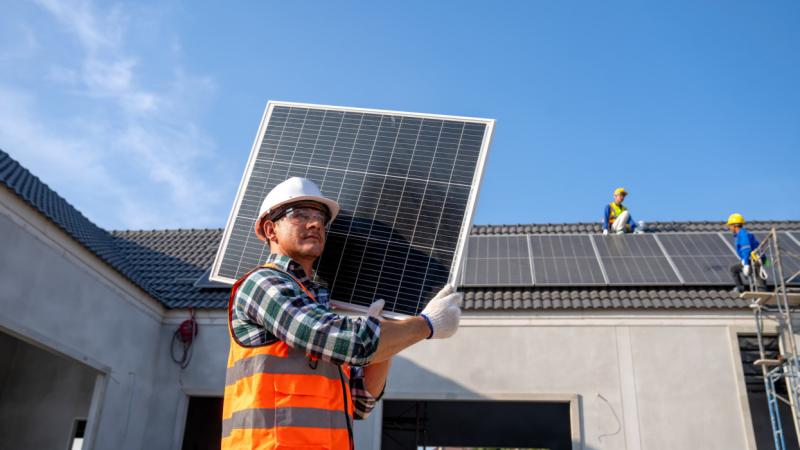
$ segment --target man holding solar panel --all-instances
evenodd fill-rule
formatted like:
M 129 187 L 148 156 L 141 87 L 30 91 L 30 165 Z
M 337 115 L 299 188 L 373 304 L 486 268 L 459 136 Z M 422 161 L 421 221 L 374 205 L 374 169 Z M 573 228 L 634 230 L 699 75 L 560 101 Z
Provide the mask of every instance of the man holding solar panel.
M 222 449 L 259 448 L 312 448 L 349 449 L 353 447 L 352 419 L 365 419 L 382 395 L 392 356 L 423 339 L 450 337 L 457 331 L 460 315 L 461 294 L 448 285 L 434 297 L 420 315 L 399 321 L 381 319 L 383 300 L 377 300 L 370 306 L 367 317 L 354 318 L 332 311 L 326 289 L 312 281 L 312 266 L 325 247 L 327 225 L 337 217 L 339 206 L 336 201 L 324 197 L 312 181 L 294 176 L 273 188 L 263 201 L 255 226 L 256 235 L 271 248 L 265 264 L 247 274 L 233 285 L 229 307 L 231 346 L 227 369 L 223 414 Z

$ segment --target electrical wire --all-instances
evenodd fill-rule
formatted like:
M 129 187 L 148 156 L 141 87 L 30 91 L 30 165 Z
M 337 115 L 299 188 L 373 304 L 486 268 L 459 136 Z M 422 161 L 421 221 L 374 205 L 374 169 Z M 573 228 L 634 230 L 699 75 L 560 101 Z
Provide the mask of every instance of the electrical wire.
M 187 367 L 191 359 L 192 353 L 192 344 L 198 333 L 198 325 L 195 319 L 195 313 L 193 309 L 189 309 L 191 317 L 180 324 L 173 335 L 170 347 L 170 355 L 173 361 L 183 369 Z M 175 355 L 179 349 L 180 355 Z

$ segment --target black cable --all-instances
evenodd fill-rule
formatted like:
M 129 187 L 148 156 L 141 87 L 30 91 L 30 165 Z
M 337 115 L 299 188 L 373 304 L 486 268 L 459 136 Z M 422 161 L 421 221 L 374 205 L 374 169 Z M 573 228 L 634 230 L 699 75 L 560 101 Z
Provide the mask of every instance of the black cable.
M 198 325 L 194 318 L 195 316 L 194 310 L 190 310 L 191 317 L 181 323 L 173 335 L 170 347 L 170 356 L 175 363 L 180 365 L 181 369 L 185 369 L 188 365 L 191 359 L 192 353 L 192 346 L 194 339 L 198 333 Z M 180 356 L 176 356 L 176 343 L 181 344 L 178 348 L 182 351 Z

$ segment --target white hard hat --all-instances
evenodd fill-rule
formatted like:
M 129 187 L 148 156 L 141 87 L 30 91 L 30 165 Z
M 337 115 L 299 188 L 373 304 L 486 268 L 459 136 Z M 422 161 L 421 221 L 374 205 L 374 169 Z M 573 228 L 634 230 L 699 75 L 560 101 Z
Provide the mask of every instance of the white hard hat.
M 318 186 L 312 181 L 308 179 L 299 177 L 292 177 L 272 188 L 263 201 L 255 225 L 256 234 L 262 239 L 267 240 L 263 235 L 262 220 L 265 216 L 269 216 L 283 206 L 300 201 L 312 201 L 320 203 L 326 206 L 330 215 L 330 221 L 334 220 L 339 213 L 340 207 L 336 201 L 326 198 L 322 194 Z

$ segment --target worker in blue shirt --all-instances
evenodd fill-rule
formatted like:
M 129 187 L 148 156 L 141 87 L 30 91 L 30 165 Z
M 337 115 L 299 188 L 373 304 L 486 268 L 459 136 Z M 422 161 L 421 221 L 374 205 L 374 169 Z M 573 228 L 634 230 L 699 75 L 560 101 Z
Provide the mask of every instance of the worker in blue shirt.
M 609 229 L 616 234 L 622 234 L 636 231 L 636 224 L 627 208 L 622 205 L 625 198 L 628 194 L 624 188 L 620 187 L 614 191 L 614 201 L 606 205 L 604 208 L 602 221 L 603 235 L 608 235 Z
M 759 275 L 761 271 L 761 259 L 751 260 L 751 253 L 757 249 L 760 244 L 756 237 L 744 227 L 745 221 L 742 215 L 738 213 L 734 213 L 729 216 L 727 223 L 728 228 L 734 235 L 736 253 L 740 260 L 735 265 L 731 266 L 731 272 L 736 286 L 733 290 L 740 293 L 745 290 L 743 282 L 740 274 L 749 277 L 753 274 L 757 291 L 763 284 Z M 751 267 L 752 260 L 759 267 Z

